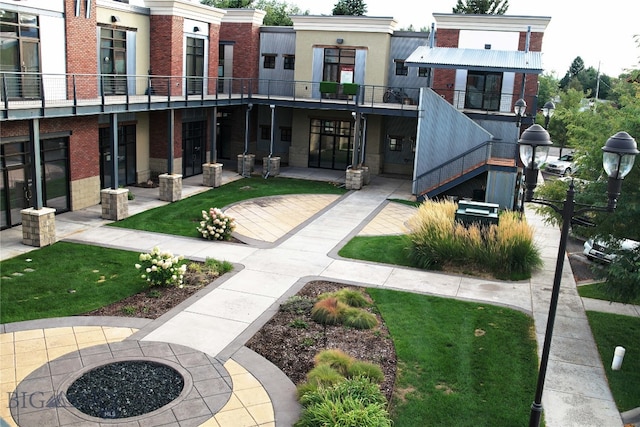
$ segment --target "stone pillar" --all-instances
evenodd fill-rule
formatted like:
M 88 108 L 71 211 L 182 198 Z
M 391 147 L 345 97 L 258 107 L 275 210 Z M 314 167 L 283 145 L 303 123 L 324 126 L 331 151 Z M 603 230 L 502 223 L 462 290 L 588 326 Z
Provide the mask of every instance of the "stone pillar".
M 369 185 L 370 181 L 370 171 L 368 166 L 361 166 L 360 168 L 363 172 L 363 185 Z
M 172 202 L 177 201 L 181 199 L 182 191 L 182 174 L 160 174 L 159 177 L 159 194 L 160 200 Z
M 43 207 L 42 209 L 29 208 L 21 210 L 23 242 L 25 245 L 37 247 L 44 247 L 52 244 L 56 242 L 55 231 L 55 209 Z
M 101 216 L 104 219 L 118 221 L 128 217 L 128 199 L 129 189 L 119 188 L 117 189 L 105 189 L 101 190 L 101 205 L 102 209 Z
M 348 190 L 360 190 L 363 185 L 363 171 L 360 169 L 349 169 L 346 171 L 346 175 L 345 188 Z
M 216 188 L 222 186 L 222 174 L 223 164 L 219 163 L 207 163 L 203 165 L 203 184 L 204 186 Z
M 255 161 L 255 154 L 248 154 L 244 155 L 240 153 L 237 157 L 237 168 L 238 174 L 243 175 L 243 157 L 244 159 L 244 175 L 249 176 L 254 169 Z
M 278 176 L 280 173 L 280 163 L 281 157 L 263 157 L 263 176 L 267 177 L 267 171 L 270 177 Z

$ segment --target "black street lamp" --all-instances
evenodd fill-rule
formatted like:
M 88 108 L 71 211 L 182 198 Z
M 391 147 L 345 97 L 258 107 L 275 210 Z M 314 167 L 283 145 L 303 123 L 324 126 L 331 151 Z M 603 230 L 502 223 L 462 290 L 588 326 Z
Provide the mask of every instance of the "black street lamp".
M 550 119 L 553 115 L 555 110 L 555 104 L 551 101 L 547 101 L 544 105 L 542 109 L 542 113 L 544 117 L 544 128 L 547 130 Z
M 521 120 L 524 115 L 525 117 L 527 104 L 523 98 L 519 98 L 514 104 L 514 111 L 517 117 L 517 121 L 516 126 L 519 128 L 521 124 Z
M 609 138 L 603 148 L 603 166 L 609 178 L 608 187 L 608 202 L 606 207 L 589 206 L 579 205 L 576 211 L 575 195 L 573 179 L 570 184 L 563 202 L 541 200 L 533 198 L 533 192 L 536 186 L 539 166 L 546 158 L 551 141 L 548 133 L 542 126 L 535 124 L 523 132 L 522 136 L 519 141 L 521 158 L 525 167 L 526 201 L 541 204 L 550 207 L 562 216 L 562 227 L 548 317 L 537 382 L 536 394 L 531 409 L 529 427 L 539 427 L 542 410 L 542 397 L 558 300 L 568 235 L 571 223 L 585 223 L 578 215 L 585 212 L 594 211 L 600 211 L 613 212 L 616 207 L 622 180 L 631 170 L 638 151 L 636 142 L 627 132 L 619 132 Z

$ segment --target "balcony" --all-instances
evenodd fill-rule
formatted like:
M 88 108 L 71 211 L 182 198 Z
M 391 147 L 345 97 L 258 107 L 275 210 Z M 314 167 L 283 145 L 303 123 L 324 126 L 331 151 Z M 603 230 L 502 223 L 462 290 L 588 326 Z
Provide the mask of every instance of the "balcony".
M 344 110 L 385 115 L 399 115 L 417 118 L 420 88 L 395 88 L 367 85 L 350 85 L 340 92 L 342 96 L 324 97 L 320 87 L 323 82 L 266 80 L 234 78 L 211 78 L 180 76 L 19 73 L 6 73 L 1 74 L 0 107 L 0 120 L 14 120 L 147 111 L 172 109 L 240 105 L 251 103 L 258 104 L 272 104 L 299 108 Z M 398 90 L 402 93 L 401 97 L 393 96 Z

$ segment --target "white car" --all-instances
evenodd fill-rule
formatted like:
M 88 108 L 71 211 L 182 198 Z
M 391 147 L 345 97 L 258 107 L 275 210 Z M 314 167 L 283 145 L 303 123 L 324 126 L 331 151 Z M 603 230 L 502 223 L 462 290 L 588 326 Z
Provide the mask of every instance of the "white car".
M 584 244 L 583 254 L 592 260 L 597 260 L 608 263 L 614 260 L 617 255 L 611 252 L 605 241 L 600 240 L 589 239 Z M 620 249 L 625 250 L 632 251 L 640 246 L 640 242 L 628 239 L 623 239 L 620 244 Z
M 561 156 L 556 160 L 549 161 L 546 165 L 545 170 L 546 172 L 554 174 L 563 176 L 570 175 L 576 170 L 576 166 L 574 162 L 574 157 L 573 153 L 569 153 Z

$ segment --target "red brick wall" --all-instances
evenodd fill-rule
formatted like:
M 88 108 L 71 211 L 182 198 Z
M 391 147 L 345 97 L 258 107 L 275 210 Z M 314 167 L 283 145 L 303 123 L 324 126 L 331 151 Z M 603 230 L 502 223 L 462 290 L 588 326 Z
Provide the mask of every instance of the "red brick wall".
M 459 36 L 460 30 L 458 29 L 439 29 L 436 33 L 436 47 L 458 47 Z
M 74 74 L 87 74 L 96 75 L 98 72 L 96 61 L 98 56 L 97 51 L 97 37 L 96 2 L 91 2 L 91 8 L 90 17 L 86 18 L 85 8 L 86 2 L 81 2 L 80 16 L 75 16 L 75 2 L 71 0 L 65 0 L 65 23 L 66 43 L 67 73 Z M 87 82 L 87 77 L 83 77 L 77 83 L 76 90 L 79 98 L 93 98 L 97 97 L 98 91 L 98 86 L 97 81 L 92 79 Z M 73 87 L 71 81 L 68 81 L 68 96 L 70 99 L 73 95 Z
M 257 79 L 259 70 L 259 56 L 260 26 L 249 23 L 222 23 L 220 30 L 220 40 L 229 41 L 234 41 L 233 74 L 233 78 L 248 78 Z
M 453 100 L 455 84 L 455 80 L 456 70 L 450 69 L 434 69 L 433 77 L 433 81 L 432 88 L 439 94 L 444 97 L 449 103 L 453 104 Z
M 70 174 L 71 181 L 77 180 L 99 175 L 100 171 L 99 164 L 99 144 L 98 121 L 97 116 L 85 117 L 80 116 L 73 118 L 40 119 L 40 131 L 42 138 L 48 133 L 72 131 L 69 140 L 69 152 Z M 29 136 L 28 121 L 21 121 L 17 122 L 7 121 L 0 128 L 0 134 L 3 138 L 15 136 Z
M 544 33 L 538 32 L 532 32 L 531 35 L 529 45 L 529 51 L 541 52 L 542 45 L 542 41 Z M 524 51 L 526 46 L 526 40 L 527 32 L 520 32 L 519 39 L 519 43 L 518 50 Z
M 158 15 L 150 15 L 150 62 L 151 74 L 165 76 L 179 76 L 183 75 L 183 31 L 184 18 L 176 16 Z M 171 82 L 171 95 L 182 95 L 182 81 L 177 79 Z M 156 89 L 156 93 L 166 94 L 166 89 L 161 89 L 167 86 L 164 81 L 161 88 Z
M 168 111 L 154 111 L 150 112 L 149 137 L 150 143 L 149 154 L 151 158 L 156 158 L 167 159 L 168 155 Z M 174 124 L 174 157 L 182 157 L 182 125 L 181 112 L 176 110 Z
M 219 35 L 220 29 L 220 25 L 209 24 L 209 43 L 208 74 L 209 78 L 208 87 L 208 93 L 215 93 L 217 90 L 216 80 L 218 76 L 219 54 L 219 43 L 220 39 Z

